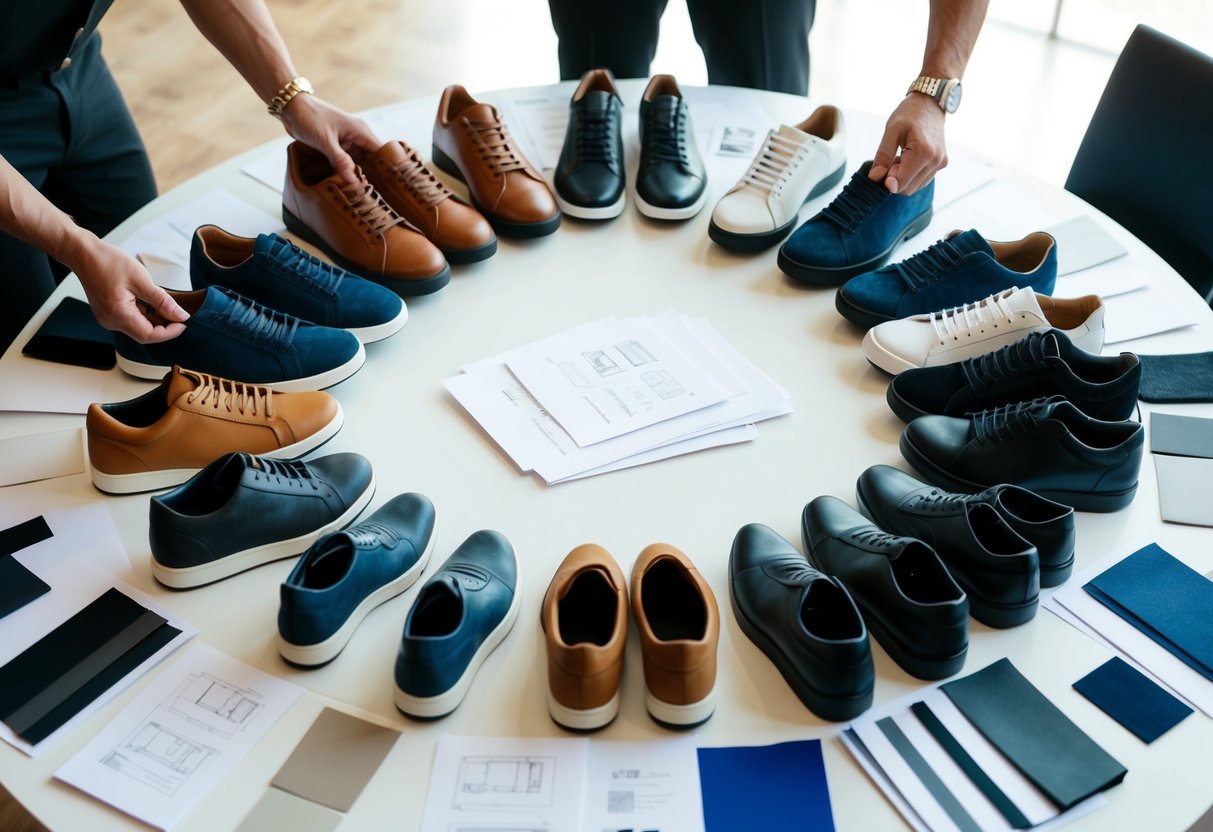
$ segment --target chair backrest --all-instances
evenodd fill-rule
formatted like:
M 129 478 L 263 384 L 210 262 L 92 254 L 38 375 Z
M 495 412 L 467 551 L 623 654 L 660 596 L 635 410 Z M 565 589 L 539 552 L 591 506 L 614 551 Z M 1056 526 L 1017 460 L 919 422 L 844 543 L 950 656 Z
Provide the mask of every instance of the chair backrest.
M 1072 165 L 1065 188 L 1112 217 L 1160 255 L 1208 301 L 1213 300 L 1213 59 L 1145 25 L 1139 25 L 1130 37 L 1115 66 Z

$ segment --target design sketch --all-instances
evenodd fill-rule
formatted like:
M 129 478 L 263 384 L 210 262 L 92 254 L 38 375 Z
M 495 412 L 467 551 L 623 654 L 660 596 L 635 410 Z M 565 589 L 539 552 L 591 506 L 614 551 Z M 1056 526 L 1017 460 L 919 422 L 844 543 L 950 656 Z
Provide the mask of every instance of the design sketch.
M 518 386 L 513 386 L 502 389 L 502 392 L 508 401 L 512 402 L 527 401 L 525 400 L 535 401 L 534 397 L 525 388 Z
M 634 366 L 639 366 L 656 361 L 655 357 L 639 342 L 635 340 L 629 340 L 614 345 L 617 350 Z
M 560 370 L 572 384 L 578 387 L 591 387 L 590 383 L 576 366 L 568 362 L 559 362 L 558 367 Z
M 214 749 L 193 741 L 149 718 L 143 722 L 123 740 L 120 746 L 102 758 L 101 764 L 167 795 L 172 795 L 198 768 L 207 758 L 218 752 Z
M 204 673 L 189 675 L 179 688 L 164 703 L 164 707 L 179 716 L 207 730 L 228 738 L 246 727 L 264 707 L 260 701 L 261 695 L 255 690 L 240 688 Z
M 601 377 L 607 377 L 621 373 L 623 371 L 616 362 L 607 355 L 607 353 L 601 350 L 595 350 L 582 353 L 583 358 L 587 361 L 592 369 Z
M 649 386 L 656 395 L 665 400 L 672 399 L 685 394 L 685 388 L 664 370 L 650 370 L 641 375 L 642 380 Z
M 475 756 L 461 758 L 454 799 L 455 808 L 490 806 L 501 808 L 528 808 L 551 805 L 556 761 L 555 757 L 484 757 Z

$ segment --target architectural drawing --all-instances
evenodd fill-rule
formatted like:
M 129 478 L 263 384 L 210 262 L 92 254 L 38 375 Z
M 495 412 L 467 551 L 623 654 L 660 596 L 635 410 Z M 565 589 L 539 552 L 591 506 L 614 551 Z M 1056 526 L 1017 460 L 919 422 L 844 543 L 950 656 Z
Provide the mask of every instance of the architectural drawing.
M 642 374 L 641 378 L 657 396 L 665 400 L 675 398 L 685 393 L 685 388 L 668 373 L 663 370 L 651 370 Z
M 556 761 L 554 757 L 487 757 L 474 756 L 461 758 L 453 803 L 456 808 L 489 807 L 504 808 L 529 808 L 551 805 Z
M 251 689 L 240 688 L 203 673 L 190 675 L 164 703 L 164 707 L 179 716 L 211 732 L 230 738 L 238 731 L 244 729 L 264 707 L 261 703 L 261 694 Z
M 601 377 L 606 377 L 618 374 L 622 372 L 620 366 L 605 352 L 601 350 L 594 350 L 582 353 L 583 358 L 587 361 L 592 369 Z
M 215 749 L 201 744 L 163 726 L 150 717 L 128 735 L 119 746 L 100 760 L 103 765 L 167 795 L 172 795 L 208 757 L 219 752 Z
M 628 340 L 614 345 L 617 350 L 634 366 L 639 366 L 656 361 L 655 357 L 638 341 L 634 340 Z

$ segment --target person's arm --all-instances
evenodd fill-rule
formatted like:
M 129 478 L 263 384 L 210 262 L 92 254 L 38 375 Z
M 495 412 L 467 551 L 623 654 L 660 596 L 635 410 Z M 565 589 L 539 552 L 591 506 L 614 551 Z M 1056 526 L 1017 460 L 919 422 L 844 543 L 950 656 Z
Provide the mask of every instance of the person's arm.
M 929 182 L 935 174 L 947 164 L 944 130 L 945 112 L 926 94 L 908 93 L 890 117 L 869 173 L 870 178 L 876 181 L 884 180 L 885 187 L 892 193 L 910 194 Z M 989 0 L 931 0 L 926 47 L 920 74 L 940 78 L 961 78 L 985 18 Z
M 244 78 L 263 102 L 268 103 L 279 90 L 298 75 L 285 45 L 270 16 L 264 0 L 179 0 L 195 25 Z M 299 94 L 289 102 L 282 113 L 284 126 L 290 135 L 324 153 L 335 169 L 349 182 L 355 183 L 354 162 L 349 153 L 373 152 L 382 144 L 362 121 L 310 94 Z
M 83 287 L 94 315 L 104 328 L 123 332 L 142 343 L 163 341 L 180 335 L 189 316 L 164 290 L 154 284 L 146 270 L 137 260 L 77 225 L 71 218 L 53 205 L 0 155 L 0 229 L 46 253 L 75 272 Z

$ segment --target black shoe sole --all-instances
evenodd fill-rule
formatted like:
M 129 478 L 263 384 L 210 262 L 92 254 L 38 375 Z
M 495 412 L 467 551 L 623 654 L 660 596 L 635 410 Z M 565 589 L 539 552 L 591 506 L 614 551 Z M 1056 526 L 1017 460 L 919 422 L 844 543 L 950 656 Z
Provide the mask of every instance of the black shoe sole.
M 1136 483 L 1130 488 L 1120 491 L 1099 493 L 1049 489 L 1031 488 L 1037 495 L 1071 507 L 1078 511 L 1108 513 L 1120 510 L 1131 503 L 1138 487 Z M 903 432 L 899 445 L 903 457 L 931 484 L 956 492 L 973 493 L 988 488 L 990 484 L 973 483 L 956 477 L 939 467 L 919 451 Z
M 536 238 L 549 235 L 557 230 L 561 223 L 561 214 L 558 210 L 551 218 L 533 223 L 520 223 L 504 220 L 493 215 L 480 205 L 469 188 L 469 200 L 473 207 L 486 217 L 496 232 L 503 236 L 522 239 Z M 457 164 L 436 145 L 432 145 L 432 160 L 438 168 L 466 185 L 467 181 Z
M 721 246 L 730 250 L 742 252 L 753 252 L 765 250 L 788 236 L 800 217 L 794 216 L 790 221 L 772 231 L 754 234 L 742 234 L 721 229 L 712 219 L 709 226 L 709 238 Z M 846 167 L 844 164 L 815 185 L 803 202 L 807 202 L 826 192 L 838 184 L 844 176 Z
M 908 402 L 896 391 L 894 383 L 890 382 L 886 392 L 886 400 L 893 413 L 900 419 L 907 424 L 920 416 L 929 415 L 926 411 L 921 410 Z
M 485 260 L 493 256 L 497 250 L 497 241 L 495 236 L 492 240 L 478 247 L 467 249 L 441 249 L 449 264 L 454 265 L 465 265 Z
M 450 265 L 444 263 L 443 269 L 435 274 L 428 277 L 416 279 L 398 278 L 389 278 L 379 274 L 367 271 L 340 255 L 317 233 L 283 205 L 282 210 L 282 217 L 287 229 L 297 236 L 320 249 L 337 265 L 353 274 L 389 289 L 400 296 L 409 297 L 431 294 L 446 286 L 450 280 Z
M 881 253 L 865 262 L 835 269 L 804 264 L 791 258 L 786 252 L 786 244 L 780 248 L 777 263 L 780 270 L 797 282 L 813 286 L 830 287 L 839 287 L 852 277 L 877 269 L 885 264 L 897 246 L 906 240 L 918 234 L 929 225 L 934 211 L 929 207 L 925 212 L 915 218 L 895 236 L 892 243 Z
M 815 690 L 801 677 L 796 666 L 762 631 L 758 626 L 750 622 L 737 603 L 730 580 L 730 603 L 739 627 L 755 646 L 759 648 L 775 666 L 801 702 L 812 712 L 823 719 L 835 722 L 845 722 L 857 717 L 870 707 L 873 700 L 874 686 L 865 691 L 846 697 L 827 696 Z
M 1040 584 L 1042 588 L 1048 588 L 1060 585 L 1070 578 L 1072 573 L 1075 559 L 1072 554 L 1068 560 L 1060 564 L 1047 566 L 1042 563 L 1040 573 Z
M 845 286 L 838 288 L 835 298 L 835 306 L 840 315 L 857 327 L 866 331 L 882 323 L 895 320 L 895 317 L 873 312 L 855 304 L 844 294 Z

